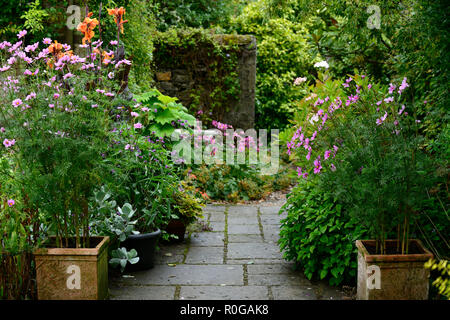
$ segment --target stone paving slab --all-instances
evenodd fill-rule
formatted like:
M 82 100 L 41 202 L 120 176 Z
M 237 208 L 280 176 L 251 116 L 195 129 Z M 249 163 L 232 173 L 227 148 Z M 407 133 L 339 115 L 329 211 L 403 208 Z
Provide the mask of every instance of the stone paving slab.
M 195 286 L 182 286 L 180 293 L 180 299 L 193 300 L 269 300 L 268 292 L 268 288 L 265 286 Z
M 157 255 L 155 258 L 155 264 L 160 264 L 158 265 L 164 264 L 162 265 L 169 264 L 180 264 L 182 263 L 184 259 L 184 255 L 177 254 L 173 255 L 170 253 L 168 253 L 164 255 Z
M 271 289 L 274 300 L 314 300 L 318 298 L 315 293 L 314 288 L 311 287 L 283 285 L 281 286 L 272 286 Z
M 176 298 L 190 300 L 237 300 L 296 299 L 300 300 L 317 299 L 340 299 L 344 296 L 338 289 L 330 287 L 324 282 L 311 283 L 300 271 L 294 271 L 292 263 L 284 260 L 277 243 L 279 237 L 280 221 L 286 214 L 278 215 L 280 206 L 266 206 L 262 203 L 256 206 L 246 205 L 208 205 L 204 210 L 204 219 L 212 228 L 213 232 L 192 232 L 183 242 L 174 244 L 160 244 L 161 250 L 156 253 L 156 264 L 152 269 L 110 279 L 110 287 L 111 299 L 152 299 L 172 300 Z
M 251 216 L 250 217 L 246 216 L 239 216 L 235 215 L 233 216 L 229 216 L 228 219 L 228 225 L 258 225 L 258 220 L 257 215 Z
M 258 225 L 229 225 L 228 228 L 228 234 L 260 234 L 260 230 Z
M 185 262 L 187 264 L 223 264 L 224 250 L 223 246 L 221 247 L 198 247 L 193 250 L 189 250 Z
M 263 240 L 260 234 L 247 234 L 249 235 L 243 234 L 229 234 L 228 237 L 228 242 L 231 243 L 261 243 L 264 241 Z
M 228 209 L 228 214 L 231 215 L 242 215 L 240 216 L 247 215 L 257 215 L 258 209 L 258 208 L 254 206 L 237 205 L 235 206 L 230 206 Z
M 279 215 L 280 207 L 278 206 L 271 206 L 263 207 L 265 206 L 260 206 L 259 209 L 260 214 L 263 215 L 268 215 L 281 216 Z
M 225 216 L 224 212 L 213 212 L 209 214 L 209 221 L 212 222 L 220 222 L 224 223 L 225 221 Z
M 272 265 L 270 264 L 285 263 L 285 261 L 280 258 L 281 259 L 251 259 L 247 258 L 245 259 L 227 259 L 227 264 L 254 265 L 267 264 Z
M 263 274 L 290 274 L 297 275 L 298 277 L 298 272 L 294 271 L 293 268 L 294 265 L 291 263 L 278 263 L 274 264 L 270 264 L 264 265 L 258 264 L 252 265 L 248 265 L 247 269 L 249 274 L 259 275 Z
M 228 258 L 231 259 L 277 259 L 281 259 L 281 254 L 278 246 L 273 244 L 259 243 L 230 243 L 228 246 Z
M 223 246 L 224 244 L 224 236 L 223 232 L 202 232 L 198 233 L 192 233 L 190 239 L 190 245 L 191 247 L 202 246 Z
M 155 265 L 153 269 L 133 273 L 134 278 L 121 278 L 115 280 L 118 282 L 125 285 L 220 285 L 243 285 L 243 275 L 242 268 L 223 265 L 190 265 L 183 264 L 172 267 L 161 265 Z
M 110 300 L 173 300 L 174 298 L 176 287 L 174 286 L 124 286 L 120 287 L 118 286 L 110 287 Z
M 220 232 L 224 232 L 225 228 L 225 223 L 223 222 L 217 222 L 211 221 L 210 224 L 209 224 L 212 229 L 211 231 Z
M 270 215 L 261 215 L 261 221 L 263 225 L 277 225 L 277 226 L 281 225 L 281 222 L 280 222 L 283 218 L 278 216 Z
M 272 274 L 268 275 L 266 274 L 254 275 L 248 274 L 248 285 L 270 285 L 268 286 L 276 285 L 283 286 L 287 285 L 300 286 L 308 286 L 313 287 L 309 280 L 301 276 L 289 274 Z

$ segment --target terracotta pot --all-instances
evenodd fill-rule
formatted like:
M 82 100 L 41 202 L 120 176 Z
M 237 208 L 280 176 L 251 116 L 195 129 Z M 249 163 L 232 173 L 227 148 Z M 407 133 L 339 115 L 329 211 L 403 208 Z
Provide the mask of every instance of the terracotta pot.
M 151 268 L 154 266 L 155 256 L 155 252 L 157 244 L 161 234 L 160 229 L 152 233 L 147 233 L 134 235 L 130 235 L 122 244 L 128 251 L 132 249 L 136 249 L 139 259 L 139 261 L 135 264 L 131 264 L 127 263 L 125 270 L 125 272 L 132 272 L 146 270 Z
M 369 253 L 374 251 L 376 244 L 376 240 L 357 240 L 356 245 L 358 249 L 358 272 L 357 295 L 357 300 L 423 300 L 428 299 L 429 281 L 429 270 L 424 268 L 424 263 L 434 256 L 422 244 L 420 240 L 412 239 L 409 244 L 411 254 L 388 254 L 382 255 Z M 387 250 L 395 251 L 398 241 L 396 240 L 386 240 L 386 246 Z
M 108 298 L 108 249 L 109 237 L 91 237 L 91 242 L 97 245 L 93 248 L 43 248 L 37 249 L 34 253 L 36 264 L 36 271 L 38 298 L 40 300 L 102 300 Z
M 179 220 L 171 220 L 168 224 L 166 228 L 167 233 L 175 235 L 179 238 L 177 239 L 170 239 L 170 242 L 182 242 L 184 239 L 186 231 L 186 225 L 182 222 Z

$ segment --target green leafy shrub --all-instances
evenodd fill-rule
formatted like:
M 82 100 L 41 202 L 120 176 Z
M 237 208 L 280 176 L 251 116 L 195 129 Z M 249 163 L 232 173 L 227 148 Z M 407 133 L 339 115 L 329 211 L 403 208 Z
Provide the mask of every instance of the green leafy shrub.
M 177 127 L 189 130 L 191 126 L 194 126 L 196 121 L 195 117 L 188 113 L 188 109 L 181 104 L 176 102 L 178 99 L 173 97 L 165 96 L 155 89 L 149 91 L 134 97 L 138 103 L 133 110 L 140 115 L 136 117 L 135 121 L 142 120 L 142 124 L 146 126 L 142 133 L 148 135 L 153 134 L 158 137 L 166 137 L 171 135 Z M 143 109 L 148 111 L 142 111 Z
M 301 93 L 291 88 L 295 78 L 314 72 L 313 65 L 320 58 L 312 53 L 312 46 L 307 40 L 308 28 L 307 24 L 290 20 L 285 17 L 271 17 L 268 13 L 270 6 L 266 1 L 256 1 L 250 3 L 239 16 L 232 20 L 230 30 L 242 34 L 253 34 L 257 39 L 258 54 L 257 61 L 256 108 L 257 128 L 285 128 L 296 107 L 295 101 L 303 97 Z
M 183 224 L 188 225 L 194 222 L 198 219 L 203 217 L 202 212 L 203 204 L 201 200 L 196 195 L 195 188 L 184 181 L 183 180 L 181 184 L 176 192 L 174 198 L 175 198 L 174 209 L 174 216 L 176 216 L 176 220 L 180 220 Z
M 318 278 L 323 279 L 329 279 L 330 285 L 353 284 L 356 280 L 357 261 L 356 256 L 357 251 L 354 244 L 355 240 L 364 238 L 367 232 L 359 223 L 349 217 L 344 207 L 327 192 L 320 189 L 311 183 L 299 183 L 288 196 L 286 204 L 281 209 L 287 211 L 287 217 L 282 221 L 279 244 L 285 259 L 296 262 L 297 266 L 302 269 L 308 279 Z

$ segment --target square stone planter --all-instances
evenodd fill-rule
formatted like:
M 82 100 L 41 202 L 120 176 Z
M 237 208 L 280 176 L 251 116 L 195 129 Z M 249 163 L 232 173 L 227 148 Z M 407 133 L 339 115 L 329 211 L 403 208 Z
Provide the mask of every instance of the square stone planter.
M 428 299 L 429 282 L 429 270 L 424 268 L 424 263 L 434 256 L 422 245 L 420 240 L 411 239 L 409 245 L 412 254 L 388 254 L 382 255 L 374 254 L 370 254 L 368 248 L 374 248 L 376 244 L 376 240 L 357 240 L 356 244 L 358 251 L 358 272 L 357 295 L 357 300 L 424 300 Z M 397 240 L 386 240 L 386 248 L 396 248 L 397 244 Z
M 36 271 L 38 298 L 40 300 L 102 300 L 108 298 L 108 249 L 109 237 L 91 237 L 91 241 L 96 246 L 92 248 L 43 248 L 37 249 L 34 253 L 36 264 Z

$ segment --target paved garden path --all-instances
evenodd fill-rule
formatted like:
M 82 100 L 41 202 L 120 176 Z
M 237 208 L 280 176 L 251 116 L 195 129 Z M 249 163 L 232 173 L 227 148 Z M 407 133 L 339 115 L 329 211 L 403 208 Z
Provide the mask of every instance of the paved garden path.
M 242 205 L 208 205 L 204 210 L 204 223 L 212 228 L 212 231 L 192 232 L 180 244 L 161 245 L 161 250 L 157 253 L 158 261 L 153 269 L 112 278 L 110 282 L 110 299 L 149 299 L 170 300 L 175 299 L 198 300 L 241 300 L 252 299 L 256 300 L 319 299 L 343 299 L 343 293 L 323 282 L 313 283 L 308 280 L 298 271 L 293 271 L 292 264 L 283 260 L 278 245 L 280 221 L 286 214 L 279 215 L 280 203 L 262 203 L 256 206 Z

